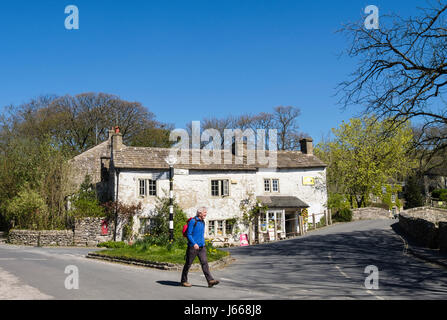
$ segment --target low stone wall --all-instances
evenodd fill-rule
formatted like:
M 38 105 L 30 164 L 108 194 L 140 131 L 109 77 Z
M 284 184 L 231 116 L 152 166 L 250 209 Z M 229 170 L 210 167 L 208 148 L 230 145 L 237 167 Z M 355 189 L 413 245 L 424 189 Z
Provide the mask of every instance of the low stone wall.
M 387 219 L 391 218 L 390 214 L 388 210 L 382 208 L 372 207 L 368 207 L 364 208 L 354 209 L 351 211 L 353 212 L 353 216 L 352 220 L 354 221 L 361 220 L 368 220 L 383 219 Z
M 100 243 L 113 240 L 113 224 L 111 223 L 105 226 L 104 225 L 104 218 L 86 218 L 82 219 L 75 220 L 74 241 L 75 246 L 95 246 Z
M 39 245 L 39 241 L 40 231 L 24 230 L 10 230 L 8 236 L 8 242 L 12 244 L 35 246 Z
M 40 231 L 28 230 L 10 230 L 8 236 L 8 242 L 12 244 L 22 245 L 37 246 L 95 246 L 102 242 L 113 240 L 113 225 L 106 228 L 105 229 L 103 224 L 104 218 L 85 218 L 76 220 L 75 225 L 75 230 L 44 230 Z
M 413 240 L 426 247 L 436 249 L 441 247 L 441 242 L 443 243 L 442 247 L 446 249 L 446 229 L 443 222 L 447 222 L 447 210 L 443 210 L 431 208 L 423 207 L 421 208 L 416 208 L 407 210 L 399 214 L 399 225 L 405 233 L 409 235 Z M 441 231 L 440 225 L 443 227 Z
M 47 230 L 43 231 L 21 230 L 10 230 L 8 238 L 9 243 L 14 244 L 26 245 L 37 246 L 69 246 L 73 245 L 73 232 L 70 230 Z
M 447 222 L 439 222 L 439 247 L 441 251 L 443 251 L 447 252 Z

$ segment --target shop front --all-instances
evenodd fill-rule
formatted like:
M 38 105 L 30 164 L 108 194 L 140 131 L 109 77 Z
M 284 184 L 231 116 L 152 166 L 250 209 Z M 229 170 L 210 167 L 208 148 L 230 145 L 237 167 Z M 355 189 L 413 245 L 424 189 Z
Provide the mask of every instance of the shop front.
M 299 228 L 298 217 L 300 214 L 302 209 L 310 207 L 297 197 L 287 196 L 261 196 L 256 198 L 269 209 L 260 213 L 258 217 L 257 225 L 255 229 L 257 232 L 257 242 L 259 243 L 284 239 L 288 237 L 295 236 L 299 233 Z

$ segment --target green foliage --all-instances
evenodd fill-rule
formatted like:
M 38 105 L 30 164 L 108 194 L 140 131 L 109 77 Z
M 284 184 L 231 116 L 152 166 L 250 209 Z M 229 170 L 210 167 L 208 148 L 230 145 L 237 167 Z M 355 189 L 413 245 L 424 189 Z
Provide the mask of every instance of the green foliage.
M 431 194 L 432 194 L 432 198 L 441 200 L 442 201 L 447 201 L 447 189 L 435 189 L 437 190 L 433 190 Z
M 361 207 L 366 206 L 370 195 L 381 196 L 382 187 L 388 185 L 390 180 L 395 181 L 399 180 L 406 175 L 415 165 L 414 161 L 410 157 L 407 152 L 413 140 L 413 134 L 409 124 L 401 126 L 390 134 L 388 130 L 391 121 L 379 121 L 374 117 L 352 118 L 348 123 L 343 122 L 339 129 L 333 129 L 334 139 L 320 144 L 315 148 L 315 152 L 318 157 L 328 164 L 327 179 L 329 193 L 345 195 L 352 207 Z
M 97 247 L 112 248 L 124 248 L 128 246 L 125 242 L 121 241 L 116 242 L 114 241 L 106 241 L 108 242 L 104 242 L 97 245 Z
M 399 185 L 386 185 L 386 193 L 382 195 L 382 202 L 387 205 L 386 210 L 391 210 L 394 206 L 401 207 L 401 203 L 397 196 L 398 192 L 402 191 L 402 187 Z M 392 198 L 394 194 L 395 198 L 394 203 Z
M 6 210 L 6 218 L 14 224 L 14 228 L 19 229 L 24 229 L 41 230 L 47 225 L 48 215 L 48 208 L 45 202 L 39 194 L 28 187 L 23 190 L 15 197 L 9 203 Z
M 421 182 L 422 180 L 420 176 L 413 175 L 408 178 L 404 193 L 405 203 L 405 209 L 420 207 L 424 206 L 425 201 L 424 192 L 424 188 Z
M 264 212 L 268 210 L 267 206 L 262 204 L 259 200 L 255 199 L 254 199 L 253 195 L 250 195 L 248 199 L 241 201 L 240 208 L 242 212 L 242 222 L 246 225 L 251 225 L 253 222 L 261 212 Z
M 156 214 L 154 217 L 154 224 L 151 233 L 153 236 L 158 237 L 169 236 L 169 198 L 157 198 L 157 203 L 155 209 Z M 174 240 L 184 239 L 182 231 L 183 231 L 183 225 L 185 225 L 188 219 L 187 216 L 174 199 L 173 201 L 174 209 L 174 213 L 173 217 L 174 223 Z
M 337 212 L 333 217 L 333 221 L 338 222 L 348 222 L 352 221 L 352 218 L 353 214 L 351 210 L 347 208 L 346 208 Z
M 336 211 L 347 208 L 350 208 L 350 204 L 348 200 L 347 202 L 346 196 L 342 194 L 333 193 L 329 193 L 328 196 L 328 208 L 332 209 Z
M 67 180 L 66 176 L 67 172 L 66 161 L 69 155 L 56 145 L 52 139 L 46 136 L 41 137 L 39 140 L 14 135 L 3 128 L 0 131 L 0 148 L 4 151 L 0 153 L 0 214 L 4 223 L 4 228 L 9 229 L 11 225 L 10 215 L 7 214 L 7 209 L 11 201 L 15 198 L 24 190 L 31 190 L 39 195 L 41 199 L 45 202 L 47 217 L 41 217 L 40 222 L 46 224 L 45 229 L 61 228 L 61 224 L 65 224 L 68 222 L 65 210 L 65 198 L 67 195 Z
M 152 245 L 148 243 L 138 241 L 134 245 L 123 247 L 125 248 L 108 249 L 103 251 L 95 252 L 101 255 L 127 259 L 136 259 L 151 262 L 166 262 L 180 264 L 185 264 L 185 253 L 186 247 L 181 247 L 175 244 L 169 247 L 165 245 L 162 246 L 154 244 Z M 213 248 L 206 254 L 209 262 L 215 261 L 229 255 L 228 252 Z M 199 259 L 195 259 L 196 263 Z
M 74 197 L 72 203 L 73 207 L 71 211 L 71 215 L 76 218 L 91 217 L 105 217 L 105 212 L 104 207 L 101 206 L 97 198 L 96 192 L 92 183 L 89 175 L 86 175 L 83 182 L 80 187 L 78 193 Z

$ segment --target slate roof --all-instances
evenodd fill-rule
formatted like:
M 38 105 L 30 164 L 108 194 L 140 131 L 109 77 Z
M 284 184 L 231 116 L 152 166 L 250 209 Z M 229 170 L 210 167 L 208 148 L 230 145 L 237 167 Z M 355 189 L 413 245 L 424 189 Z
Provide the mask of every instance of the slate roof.
M 267 206 L 269 208 L 308 208 L 309 206 L 308 204 L 296 197 L 292 196 L 258 196 L 257 199 L 259 201 L 263 204 Z
M 165 162 L 165 158 L 169 156 L 171 149 L 163 148 L 133 147 L 123 146 L 122 150 L 115 150 L 113 153 L 113 163 L 116 168 L 141 169 L 167 169 L 169 165 Z M 177 163 L 175 167 L 181 169 L 214 170 L 256 170 L 259 168 L 268 168 L 268 164 L 262 165 L 257 161 L 253 164 L 247 164 L 246 157 L 243 157 L 242 165 L 235 162 L 235 157 L 230 150 L 222 150 L 220 164 L 206 163 L 202 162 L 195 164 L 191 162 L 191 149 L 189 152 L 189 163 Z M 300 151 L 277 151 L 277 168 L 310 168 L 325 167 L 328 166 L 315 156 L 301 153 Z M 230 156 L 232 160 L 231 163 L 224 164 L 225 155 Z M 268 157 L 268 150 L 265 155 Z

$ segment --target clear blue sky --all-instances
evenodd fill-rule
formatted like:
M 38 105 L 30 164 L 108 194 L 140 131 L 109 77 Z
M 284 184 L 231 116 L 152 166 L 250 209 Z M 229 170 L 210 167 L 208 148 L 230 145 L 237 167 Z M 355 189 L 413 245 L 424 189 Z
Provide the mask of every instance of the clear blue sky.
M 342 112 L 335 96 L 335 86 L 345 79 L 355 67 L 354 61 L 337 57 L 348 45 L 343 37 L 335 32 L 345 22 L 360 20 L 365 7 L 371 4 L 378 5 L 381 14 L 395 12 L 405 16 L 415 13 L 416 6 L 423 5 L 424 1 L 384 0 L 353 1 L 245 0 L 120 1 L 88 0 L 46 1 L 0 0 L 0 107 L 10 104 L 19 104 L 42 94 L 72 95 L 84 92 L 104 92 L 118 95 L 123 99 L 140 102 L 156 114 L 158 120 L 183 128 L 187 122 L 205 117 L 251 112 L 270 111 L 277 105 L 291 105 L 301 108 L 300 127 L 317 141 L 330 130 L 357 113 L 359 109 Z M 65 30 L 65 5 L 77 5 L 80 15 L 80 30 Z

